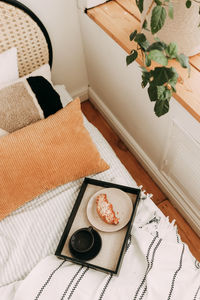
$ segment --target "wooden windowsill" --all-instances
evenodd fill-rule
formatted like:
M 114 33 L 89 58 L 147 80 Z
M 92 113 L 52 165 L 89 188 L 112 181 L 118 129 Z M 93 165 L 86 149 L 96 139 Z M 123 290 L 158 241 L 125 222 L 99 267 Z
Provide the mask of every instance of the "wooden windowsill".
M 133 0 L 114 0 L 105 3 L 94 8 L 87 10 L 87 15 L 92 19 L 111 37 L 129 54 L 135 47 L 136 50 L 136 43 L 129 40 L 129 36 L 135 29 L 140 30 L 140 14 Z M 200 54 L 190 57 L 191 71 L 190 77 L 188 77 L 188 72 L 180 66 L 178 62 L 174 61 L 171 62 L 170 65 L 175 67 L 179 75 L 177 86 L 176 85 L 177 92 L 172 95 L 199 123 L 200 121 L 200 87 L 199 89 L 200 81 Z M 140 54 L 136 61 L 142 66 L 142 58 Z

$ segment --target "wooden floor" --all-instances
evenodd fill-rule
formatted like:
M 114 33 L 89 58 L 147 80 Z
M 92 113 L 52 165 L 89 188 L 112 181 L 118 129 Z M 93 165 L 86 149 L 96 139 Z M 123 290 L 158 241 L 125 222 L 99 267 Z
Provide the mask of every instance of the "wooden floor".
M 137 160 L 124 144 L 119 138 L 106 121 L 98 111 L 91 103 L 90 101 L 86 101 L 81 104 L 83 112 L 87 118 L 103 135 L 115 152 L 116 154 L 132 176 L 138 185 L 143 185 L 143 187 L 148 193 L 152 193 L 154 202 L 166 216 L 169 216 L 170 221 L 176 218 L 176 223 L 178 227 L 178 231 L 182 239 L 182 241 L 187 243 L 193 255 L 200 261 L 200 239 L 185 220 L 173 206 L 160 189 L 155 183 Z

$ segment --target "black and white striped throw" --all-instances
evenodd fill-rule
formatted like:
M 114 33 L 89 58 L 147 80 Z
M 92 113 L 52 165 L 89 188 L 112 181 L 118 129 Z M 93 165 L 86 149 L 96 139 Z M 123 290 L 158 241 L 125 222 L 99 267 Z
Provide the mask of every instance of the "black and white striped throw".
M 113 300 L 160 300 L 164 299 L 169 300 L 196 300 L 200 299 L 200 272 L 199 263 L 191 254 L 186 244 L 182 242 L 173 221 L 171 224 L 167 218 L 154 212 L 147 218 L 140 208 L 137 216 L 125 253 L 121 269 L 118 276 L 110 275 L 65 261 L 62 261 L 53 255 L 47 257 L 38 264 L 22 283 L 16 292 L 14 300 L 30 299 L 37 300 Z M 143 205 L 143 210 L 148 203 L 148 198 Z

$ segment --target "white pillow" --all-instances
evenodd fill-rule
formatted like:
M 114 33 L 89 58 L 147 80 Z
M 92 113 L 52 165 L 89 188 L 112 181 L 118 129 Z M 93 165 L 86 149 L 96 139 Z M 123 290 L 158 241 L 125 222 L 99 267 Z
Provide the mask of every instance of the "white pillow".
M 14 47 L 0 54 L 0 87 L 1 87 L 10 82 L 17 80 L 19 77 L 18 69 L 17 54 L 17 48 Z
M 43 65 L 31 73 L 21 78 L 27 78 L 33 76 L 41 76 L 48 80 L 51 84 L 52 83 L 51 80 L 51 72 L 49 64 L 45 64 Z
M 30 77 L 41 76 L 43 77 L 51 83 L 52 86 L 53 84 L 51 80 L 51 72 L 49 64 L 45 64 L 40 67 L 32 72 L 22 77 L 18 77 L 17 80 L 12 80 L 11 82 L 7 82 L 1 85 L 0 83 L 0 89 L 11 85 L 12 84 L 22 81 L 22 82 L 26 79 Z

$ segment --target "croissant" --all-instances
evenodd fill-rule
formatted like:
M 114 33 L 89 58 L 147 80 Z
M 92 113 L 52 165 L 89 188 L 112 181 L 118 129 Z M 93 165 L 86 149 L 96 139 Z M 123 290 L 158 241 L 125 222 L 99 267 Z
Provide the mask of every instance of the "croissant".
M 107 195 L 105 194 L 100 194 L 96 197 L 97 211 L 99 215 L 103 221 L 109 224 L 112 224 L 117 225 L 119 222 L 119 218 L 117 218 L 113 209 L 113 207 L 111 203 L 107 200 Z

